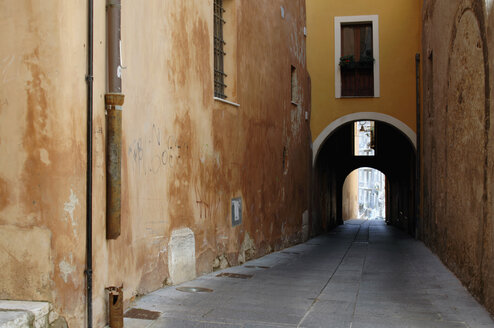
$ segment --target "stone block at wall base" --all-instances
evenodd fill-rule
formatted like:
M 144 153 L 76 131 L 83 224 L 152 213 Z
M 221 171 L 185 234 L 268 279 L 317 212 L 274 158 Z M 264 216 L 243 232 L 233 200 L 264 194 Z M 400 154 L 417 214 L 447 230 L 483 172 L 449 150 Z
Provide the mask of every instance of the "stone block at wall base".
M 52 311 L 52 306 L 47 302 L 0 300 L 0 328 L 66 328 L 65 320 Z

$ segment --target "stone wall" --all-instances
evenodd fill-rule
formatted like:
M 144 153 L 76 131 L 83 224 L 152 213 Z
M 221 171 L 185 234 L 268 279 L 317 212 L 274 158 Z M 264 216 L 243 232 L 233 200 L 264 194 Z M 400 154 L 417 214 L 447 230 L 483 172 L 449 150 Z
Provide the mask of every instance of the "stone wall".
M 446 0 L 425 0 L 423 10 L 423 152 L 423 218 L 421 228 L 421 237 L 462 281 L 468 289 L 494 313 L 493 216 L 493 142 L 490 116 L 492 108 L 493 44 L 492 32 L 494 13 L 491 1 L 475 0 L 450 1 Z

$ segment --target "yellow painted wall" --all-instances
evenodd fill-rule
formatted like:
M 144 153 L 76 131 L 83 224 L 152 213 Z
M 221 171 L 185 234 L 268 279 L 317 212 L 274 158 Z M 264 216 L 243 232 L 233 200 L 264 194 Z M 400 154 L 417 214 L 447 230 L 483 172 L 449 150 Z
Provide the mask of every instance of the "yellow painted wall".
M 415 131 L 416 119 L 415 94 L 415 54 L 420 53 L 421 13 L 421 0 L 377 0 L 373 1 L 363 0 L 346 1 L 332 0 L 307 0 L 307 23 L 308 35 L 307 39 L 308 67 L 312 83 L 312 106 L 311 125 L 312 137 L 314 141 L 324 128 L 339 117 L 358 112 L 378 112 L 392 116 L 406 124 Z M 379 15 L 380 86 L 381 92 L 379 98 L 351 98 L 335 99 L 334 16 L 359 16 L 361 15 Z

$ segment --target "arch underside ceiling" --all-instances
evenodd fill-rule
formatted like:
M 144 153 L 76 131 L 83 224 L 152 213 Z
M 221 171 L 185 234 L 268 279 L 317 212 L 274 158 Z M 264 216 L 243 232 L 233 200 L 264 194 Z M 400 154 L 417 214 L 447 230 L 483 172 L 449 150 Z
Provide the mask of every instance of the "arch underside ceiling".
M 313 164 L 315 164 L 318 155 L 324 143 L 331 134 L 341 126 L 350 122 L 367 120 L 384 122 L 396 128 L 406 136 L 416 150 L 416 133 L 407 125 L 401 121 L 389 115 L 375 112 L 359 112 L 346 115 L 339 118 L 330 123 L 318 136 L 313 143 Z

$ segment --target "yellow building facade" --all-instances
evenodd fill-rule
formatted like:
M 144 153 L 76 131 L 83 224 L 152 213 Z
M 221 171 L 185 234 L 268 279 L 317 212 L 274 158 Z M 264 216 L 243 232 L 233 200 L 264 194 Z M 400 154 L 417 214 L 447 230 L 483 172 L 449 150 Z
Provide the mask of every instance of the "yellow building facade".
M 404 133 L 415 143 L 416 117 L 416 81 L 415 56 L 421 50 L 421 0 L 400 0 L 396 1 L 378 0 L 370 2 L 365 0 L 345 1 L 309 0 L 307 4 L 307 31 L 308 65 L 312 86 L 312 105 L 311 128 L 314 145 L 314 158 L 318 149 L 327 137 L 340 124 L 359 119 L 372 119 L 385 121 L 396 127 Z M 341 70 L 340 59 L 345 53 L 341 51 L 342 41 L 342 27 L 361 24 L 372 24 L 374 91 L 372 96 L 341 96 Z
M 417 97 L 421 91 L 417 89 L 417 74 L 420 68 L 417 64 L 416 55 L 421 53 L 421 15 L 422 5 L 420 0 L 337 1 L 333 0 L 308 0 L 307 5 L 307 60 L 311 83 L 311 124 L 314 183 L 312 227 L 314 231 L 323 231 L 343 222 L 350 212 L 355 213 L 357 204 L 350 204 L 349 199 L 356 199 L 356 195 L 344 188 L 345 178 L 358 168 L 371 167 L 384 173 L 387 179 L 386 196 L 386 215 L 393 223 L 414 234 L 417 226 L 418 192 L 416 165 L 417 137 Z M 361 131 L 368 132 L 371 140 L 368 144 L 370 153 L 362 154 L 356 148 L 359 143 L 357 137 Z M 372 128 L 368 131 L 360 130 L 353 122 L 372 121 Z

